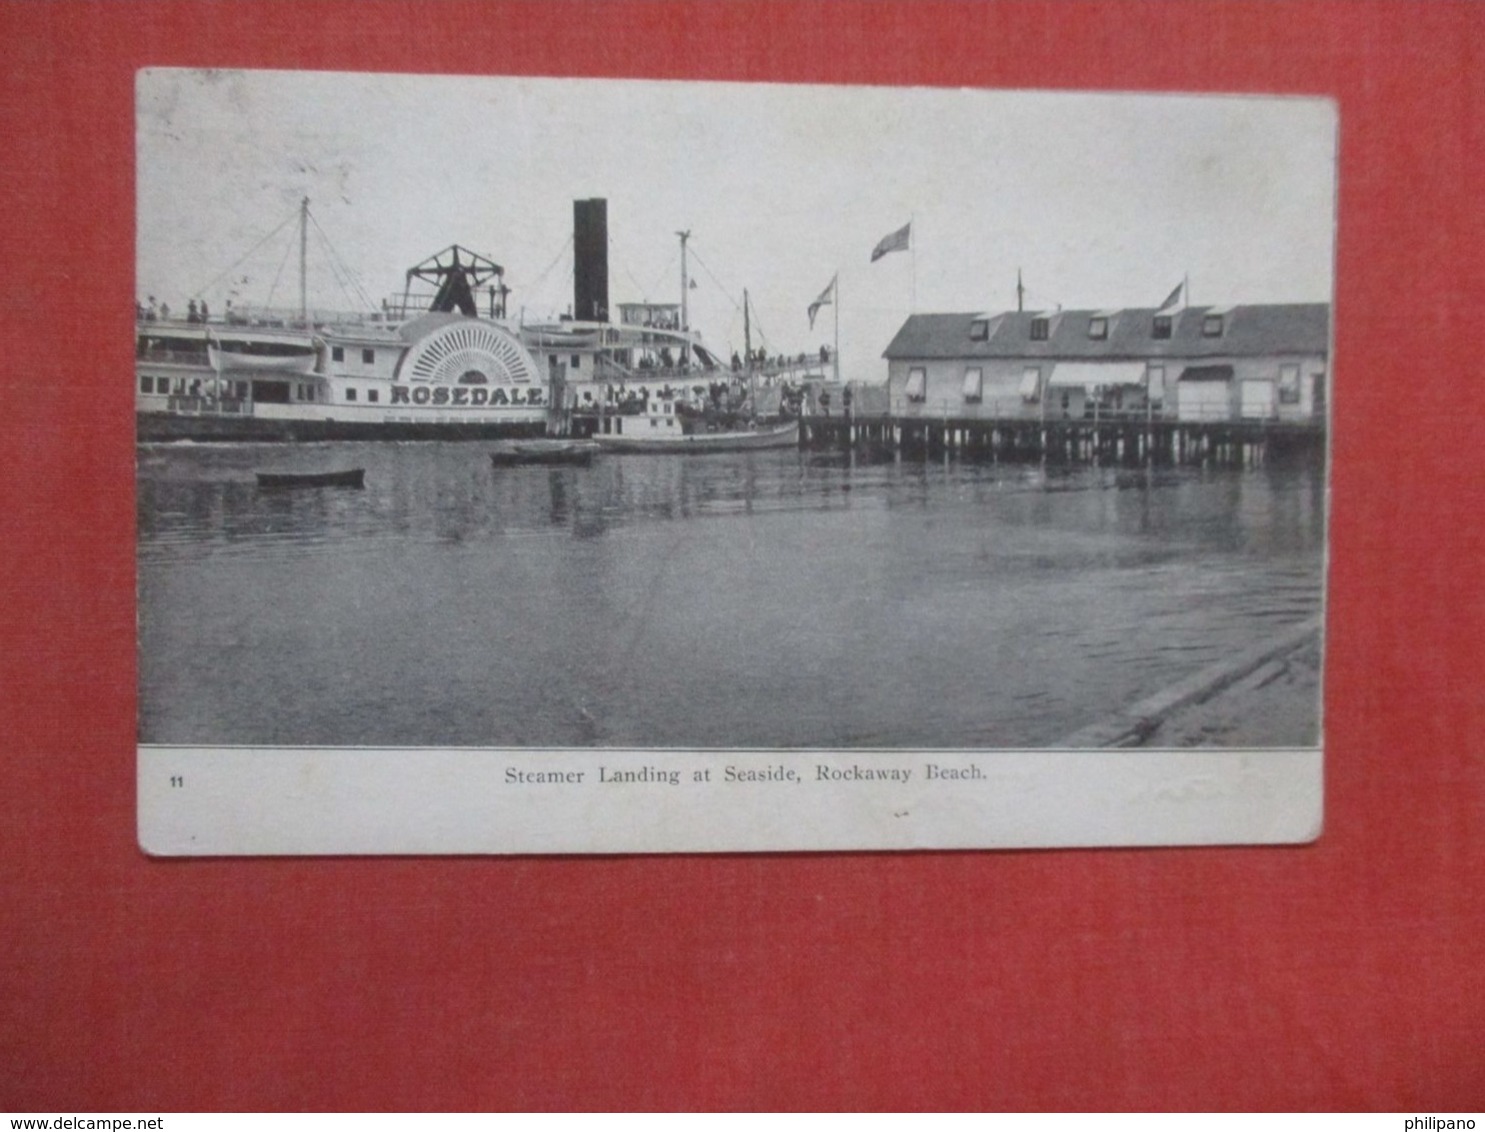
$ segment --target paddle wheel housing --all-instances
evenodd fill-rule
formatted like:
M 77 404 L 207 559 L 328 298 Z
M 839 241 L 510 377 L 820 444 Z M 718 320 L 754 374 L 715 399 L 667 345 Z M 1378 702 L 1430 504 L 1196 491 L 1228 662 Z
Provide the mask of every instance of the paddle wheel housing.
M 445 385 L 481 385 L 536 384 L 541 379 L 537 361 L 515 335 L 496 324 L 453 317 L 448 321 L 441 319 L 430 330 L 427 323 L 438 316 L 426 316 L 403 327 L 402 332 L 412 342 L 398 365 L 397 380 L 413 382 L 428 382 Z

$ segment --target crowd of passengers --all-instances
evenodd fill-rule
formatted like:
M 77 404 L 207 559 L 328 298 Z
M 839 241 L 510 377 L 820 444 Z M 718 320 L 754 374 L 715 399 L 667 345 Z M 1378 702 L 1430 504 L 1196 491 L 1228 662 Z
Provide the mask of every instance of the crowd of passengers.
M 621 415 L 641 415 L 661 411 L 662 404 L 670 402 L 678 416 L 711 420 L 750 416 L 753 408 L 749 403 L 750 391 L 747 384 L 735 380 L 685 386 L 666 384 L 652 388 L 647 385 L 621 386 L 603 402 L 590 390 L 584 390 L 575 407 L 578 412 L 595 414 L 603 410 Z M 805 386 L 783 381 L 769 388 L 778 392 L 777 405 L 772 411 L 783 417 L 799 416 L 806 396 Z
M 748 368 L 760 368 L 775 367 L 781 369 L 796 366 L 804 366 L 811 363 L 811 356 L 803 352 L 795 356 L 779 355 L 771 357 L 761 348 L 748 354 Z M 744 358 L 734 351 L 731 358 L 731 368 L 733 372 L 741 372 L 744 367 Z M 818 356 L 820 364 L 828 363 L 831 355 L 828 347 L 821 345 Z
M 167 302 L 157 301 L 155 296 L 149 295 L 145 301 L 136 300 L 136 320 L 140 322 L 166 322 L 172 319 L 172 309 Z M 184 321 L 191 324 L 207 324 L 211 316 L 207 300 L 188 300 Z M 234 310 L 230 298 L 221 319 L 225 323 L 233 325 L 248 325 L 249 318 Z
M 155 296 L 151 295 L 144 301 L 136 301 L 136 320 L 144 322 L 169 321 L 171 317 L 171 309 L 168 303 L 162 301 L 157 304 Z M 192 299 L 188 303 L 185 321 L 192 324 L 205 323 L 209 320 L 209 309 L 206 301 Z M 228 304 L 230 316 L 230 300 Z
M 761 348 L 748 354 L 745 362 L 744 355 L 733 351 L 730 363 L 731 373 L 740 374 L 746 369 L 784 369 L 810 365 L 813 361 L 812 355 L 803 352 L 797 355 L 771 355 Z M 677 360 L 668 347 L 662 347 L 656 355 L 646 354 L 639 359 L 635 366 L 636 370 L 643 373 L 684 374 L 692 371 L 694 367 L 690 362 Z M 821 346 L 818 355 L 819 362 L 824 365 L 830 361 L 831 353 L 829 347 Z

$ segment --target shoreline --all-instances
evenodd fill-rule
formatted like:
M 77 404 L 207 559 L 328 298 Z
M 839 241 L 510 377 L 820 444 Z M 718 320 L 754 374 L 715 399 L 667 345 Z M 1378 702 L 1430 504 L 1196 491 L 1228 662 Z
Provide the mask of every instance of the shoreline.
M 1321 668 L 1320 617 L 1294 625 L 1269 640 L 1201 670 L 1187 678 L 1051 745 L 1055 748 L 1167 747 L 1307 747 L 1319 745 Z

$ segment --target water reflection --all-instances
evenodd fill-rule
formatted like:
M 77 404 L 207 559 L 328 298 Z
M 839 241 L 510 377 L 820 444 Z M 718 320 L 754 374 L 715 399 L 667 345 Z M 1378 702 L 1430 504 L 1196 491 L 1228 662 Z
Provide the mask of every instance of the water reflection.
M 1049 468 L 775 451 L 701 456 L 624 456 L 582 467 L 493 467 L 479 444 L 152 446 L 139 450 L 141 738 L 154 742 L 753 746 L 1002 746 L 1044 743 L 1319 608 L 1323 541 L 1323 477 L 1311 467 L 1233 471 Z M 253 471 L 365 466 L 364 490 L 258 491 Z

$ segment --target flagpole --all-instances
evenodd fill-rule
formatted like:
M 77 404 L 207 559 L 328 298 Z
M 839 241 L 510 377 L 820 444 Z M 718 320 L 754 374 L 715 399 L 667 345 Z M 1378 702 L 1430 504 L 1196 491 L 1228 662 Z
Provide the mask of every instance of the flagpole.
M 300 306 L 301 324 L 309 330 L 309 323 L 307 309 L 307 230 L 309 203 L 307 196 L 302 199 L 300 211 L 300 251 L 299 260 Z
M 754 365 L 751 348 L 751 340 L 749 310 L 749 298 L 747 289 L 745 287 L 743 308 L 744 320 L 744 356 L 746 369 L 750 374 Z
M 839 355 L 839 321 L 840 299 L 840 286 L 837 272 L 835 280 L 834 309 L 834 348 L 833 355 L 835 384 L 839 384 L 840 378 Z
M 911 309 L 912 313 L 916 313 L 916 248 L 917 242 L 915 229 L 915 213 L 910 213 L 909 238 L 909 248 L 912 258 L 912 302 Z

